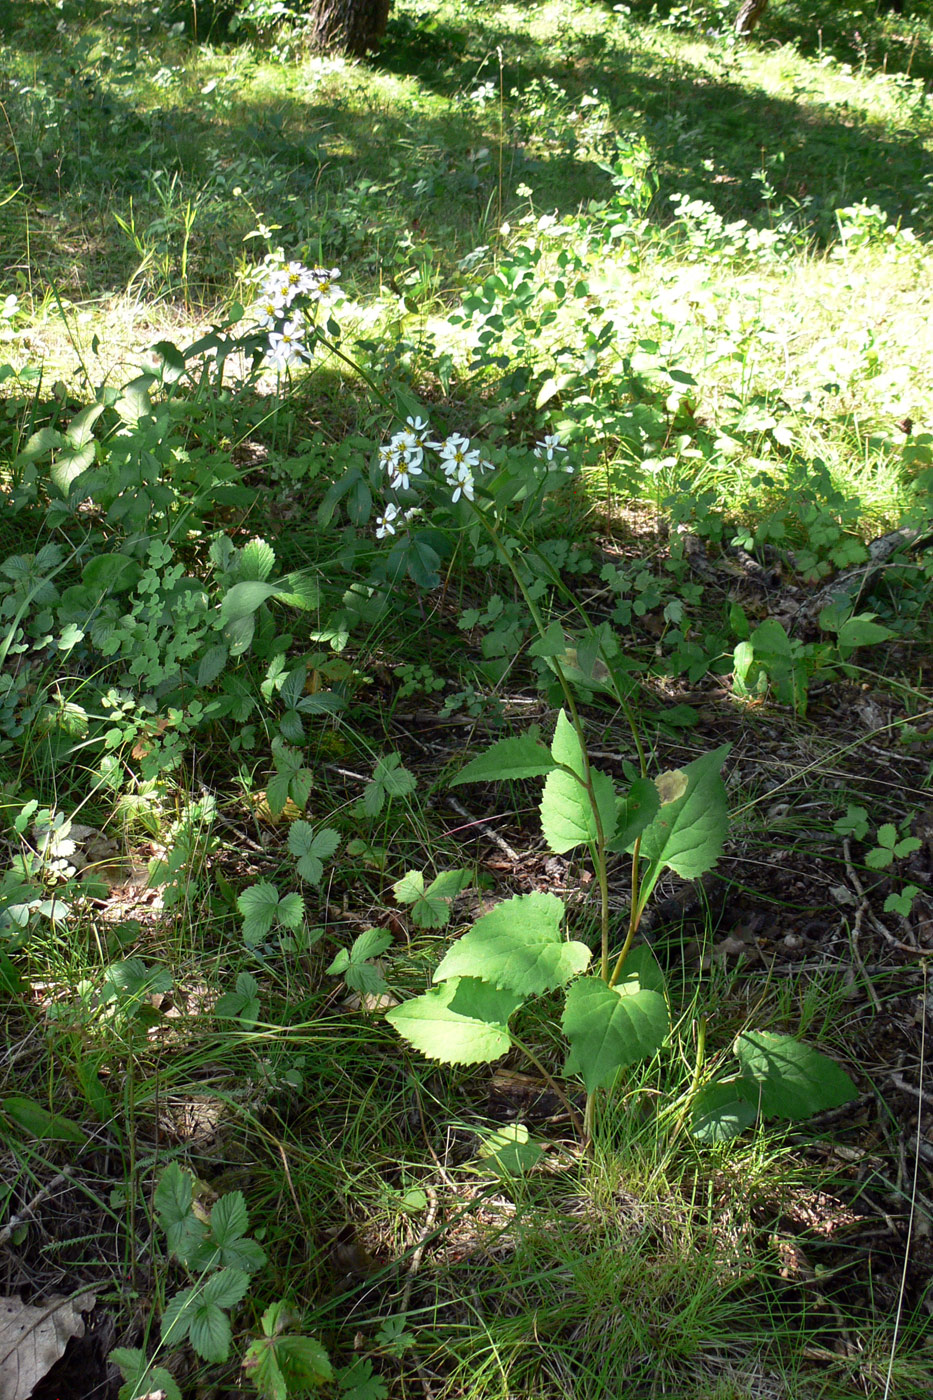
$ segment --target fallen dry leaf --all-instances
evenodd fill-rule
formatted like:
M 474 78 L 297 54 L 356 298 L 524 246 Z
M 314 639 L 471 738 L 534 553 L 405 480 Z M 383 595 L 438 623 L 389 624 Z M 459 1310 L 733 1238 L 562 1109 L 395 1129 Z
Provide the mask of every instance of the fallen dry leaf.
M 25 1304 L 18 1298 L 0 1297 L 0 1400 L 27 1400 L 35 1386 L 61 1357 L 70 1338 L 83 1336 L 85 1328 L 80 1313 L 91 1311 L 96 1301 L 96 1295 L 88 1293 L 70 1298 L 54 1295 L 38 1306 Z

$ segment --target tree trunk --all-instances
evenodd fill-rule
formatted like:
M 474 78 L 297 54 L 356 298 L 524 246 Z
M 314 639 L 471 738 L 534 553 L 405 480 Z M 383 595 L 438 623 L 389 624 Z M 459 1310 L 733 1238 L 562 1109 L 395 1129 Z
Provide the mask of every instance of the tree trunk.
M 734 25 L 736 35 L 740 37 L 747 37 L 752 33 L 761 15 L 767 7 L 768 0 L 743 0 Z
M 377 48 L 385 32 L 391 0 L 314 0 L 314 18 L 312 41 L 316 47 L 324 50 L 341 52 L 354 56 L 360 56 Z

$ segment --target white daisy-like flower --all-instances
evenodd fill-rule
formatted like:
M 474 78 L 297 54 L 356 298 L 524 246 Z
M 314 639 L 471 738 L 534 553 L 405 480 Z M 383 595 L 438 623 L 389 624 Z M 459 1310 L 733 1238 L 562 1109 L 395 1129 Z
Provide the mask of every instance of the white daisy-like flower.
M 453 489 L 451 502 L 456 503 L 461 496 L 470 501 L 474 501 L 474 480 L 470 466 L 464 463 L 458 468 L 456 476 L 452 481 Z
M 340 270 L 336 268 L 327 269 L 317 266 L 308 270 L 308 285 L 304 290 L 304 294 L 314 301 L 319 300 L 331 290 L 334 284 L 340 276 Z
M 470 440 L 462 435 L 453 434 L 446 439 L 441 448 L 441 465 L 443 470 L 448 477 L 454 476 L 462 465 L 472 468 L 479 464 L 480 456 L 479 449 L 470 449 Z
M 268 341 L 267 359 L 271 365 L 278 369 L 310 358 L 310 353 L 302 338 L 304 327 L 297 319 L 285 321 L 280 331 L 270 333 Z
M 398 457 L 394 466 L 390 468 L 390 488 L 395 489 L 409 489 L 410 485 L 409 477 L 423 474 L 421 466 L 408 460 L 406 454 L 402 453 Z
M 441 444 L 430 439 L 430 424 L 420 416 L 407 416 L 406 421 L 406 426 L 409 430 L 416 444 L 422 451 L 429 449 L 436 451 L 441 451 Z
M 399 508 L 392 503 L 388 503 L 382 516 L 377 517 L 375 533 L 377 539 L 381 539 L 389 535 L 394 535 L 396 532 L 394 523 L 399 515 Z
M 390 444 L 408 463 L 414 466 L 420 466 L 423 459 L 424 450 L 416 434 L 409 430 L 401 430 L 394 435 Z
M 537 444 L 534 450 L 534 455 L 549 462 L 554 462 L 556 452 L 567 452 L 566 448 L 562 445 L 558 434 L 549 434 L 544 436 L 543 440 Z

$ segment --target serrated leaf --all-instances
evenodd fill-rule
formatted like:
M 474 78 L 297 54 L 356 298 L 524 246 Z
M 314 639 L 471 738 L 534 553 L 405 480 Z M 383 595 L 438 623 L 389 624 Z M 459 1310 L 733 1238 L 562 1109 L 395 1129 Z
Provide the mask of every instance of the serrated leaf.
M 161 1391 L 164 1395 L 164 1400 L 182 1400 L 181 1393 L 171 1374 L 164 1367 L 150 1366 L 145 1352 L 140 1349 L 115 1348 L 110 1351 L 107 1359 L 118 1367 L 126 1383 L 118 1391 L 118 1400 L 127 1400 Z
M 207 1226 L 190 1211 L 186 1216 L 165 1226 L 166 1242 L 170 1253 L 183 1263 L 190 1266 L 203 1247 L 207 1237 Z
M 727 795 L 720 771 L 731 746 L 727 744 L 693 761 L 682 770 L 688 781 L 684 795 L 661 807 L 642 835 L 641 854 L 657 872 L 668 866 L 686 879 L 696 878 L 710 869 L 720 855 L 728 829 Z
M 507 1022 L 521 1004 L 522 998 L 472 978 L 454 978 L 388 1012 L 386 1018 L 404 1039 L 428 1058 L 451 1064 L 471 1064 L 496 1060 L 506 1053 L 512 1044 Z
M 178 1163 L 172 1161 L 162 1172 L 154 1192 L 153 1201 L 160 1223 L 164 1229 L 186 1218 L 190 1214 L 192 1205 L 194 1180 L 191 1174 L 180 1167 Z
M 660 807 L 660 797 L 656 784 L 649 778 L 638 778 L 632 784 L 627 795 L 616 803 L 615 833 L 607 849 L 613 853 L 627 852 L 653 819 Z
M 373 780 L 381 786 L 388 797 L 406 796 L 416 789 L 417 783 L 413 774 L 402 765 L 400 753 L 392 753 L 380 759 L 375 766 Z
M 289 831 L 288 844 L 290 852 L 298 857 L 297 870 L 299 876 L 307 882 L 315 884 L 319 883 L 323 875 L 323 861 L 330 858 L 338 848 L 340 841 L 340 835 L 334 828 L 324 827 L 315 832 L 308 822 L 300 820 L 293 823 Z
M 561 1025 L 570 1044 L 565 1073 L 580 1073 L 589 1094 L 611 1079 L 618 1069 L 642 1059 L 651 1058 L 662 1046 L 669 1030 L 669 1016 L 666 1001 L 658 992 L 610 988 L 600 977 L 588 977 L 575 982 L 568 991 Z
M 410 905 L 413 924 L 421 928 L 442 928 L 449 922 L 451 901 L 469 881 L 470 873 L 464 869 L 440 873 L 426 890 L 423 873 L 411 870 L 391 887 L 398 903 Z
M 857 1098 L 857 1089 L 850 1077 L 832 1060 L 812 1047 L 789 1036 L 766 1032 L 748 1032 L 738 1035 L 733 1049 L 742 1067 L 743 1077 L 753 1079 L 760 1091 L 761 1114 L 799 1121 Z
M 550 849 L 559 855 L 583 843 L 593 844 L 597 836 L 596 822 L 589 796 L 582 780 L 585 769 L 583 752 L 577 732 L 563 710 L 558 715 L 551 751 L 553 759 L 564 767 L 553 770 L 547 777 L 540 805 L 542 830 Z M 591 768 L 590 773 L 604 837 L 609 842 L 615 832 L 616 801 L 613 783 L 609 776 Z
M 392 944 L 392 935 L 385 930 L 372 928 L 365 931 L 354 940 L 351 950 L 350 957 L 351 961 L 357 963 L 380 956 Z
M 284 1335 L 275 1339 L 276 1350 L 283 1373 L 291 1384 L 293 1394 L 302 1387 L 323 1385 L 333 1379 L 333 1371 L 326 1351 L 322 1344 L 313 1338 L 293 1335 Z
M 500 740 L 484 753 L 471 760 L 451 782 L 451 786 L 474 782 L 514 780 L 546 775 L 555 769 L 556 764 L 548 749 L 529 734 Z
M 296 930 L 301 926 L 304 916 L 304 905 L 301 895 L 296 892 L 291 892 L 283 897 L 279 902 L 277 913 L 277 920 L 283 926 L 292 930 Z
M 267 882 L 259 882 L 243 891 L 237 899 L 237 906 L 244 918 L 243 932 L 250 942 L 258 942 L 269 932 L 275 920 L 279 905 L 279 897 L 276 887 Z
M 691 1109 L 691 1131 L 698 1140 L 708 1144 L 731 1140 L 754 1123 L 758 1115 L 758 1087 L 753 1080 L 737 1078 L 705 1085 L 695 1096 Z
M 238 571 L 242 581 L 267 581 L 275 562 L 275 551 L 264 539 L 256 538 L 247 543 L 238 553 Z
M 214 1205 L 210 1215 L 210 1229 L 214 1240 L 219 1247 L 223 1247 L 238 1239 L 244 1235 L 248 1226 L 248 1212 L 244 1196 L 239 1190 L 224 1194 Z
M 232 1338 L 232 1330 L 228 1316 L 220 1306 L 202 1303 L 190 1320 L 188 1328 L 189 1341 L 195 1352 L 206 1361 L 213 1363 L 220 1363 L 228 1359 Z
M 214 1305 L 224 1309 L 229 1309 L 240 1302 L 250 1287 L 250 1279 L 244 1272 L 230 1268 L 225 1268 L 210 1276 L 204 1283 L 202 1290 L 203 1303 Z
M 536 892 L 510 898 L 476 921 L 472 927 L 448 952 L 434 974 L 435 983 L 454 977 L 476 977 L 524 997 L 538 994 L 564 985 L 588 966 L 592 954 L 584 943 L 564 940 L 561 930 L 565 909 L 560 899 L 549 893 Z

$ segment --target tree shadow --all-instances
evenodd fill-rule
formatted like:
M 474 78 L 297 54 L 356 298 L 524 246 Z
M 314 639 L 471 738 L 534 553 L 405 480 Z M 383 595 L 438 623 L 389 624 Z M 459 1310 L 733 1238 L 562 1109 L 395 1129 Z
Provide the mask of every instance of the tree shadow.
M 239 263 L 253 260 L 269 241 L 343 267 L 345 277 L 364 297 L 384 286 L 454 295 L 471 274 L 457 266 L 474 247 L 495 242 L 502 218 L 514 221 L 531 207 L 520 186 L 531 188 L 534 209 L 571 217 L 582 204 L 612 196 L 611 163 L 634 142 L 648 151 L 659 188 L 649 217 L 669 222 L 673 193 L 708 201 L 718 216 L 768 227 L 781 211 L 798 217 L 825 244 L 837 236 L 834 209 L 866 200 L 927 235 L 933 213 L 928 156 L 920 136 L 872 128 L 854 113 L 808 102 L 805 92 L 780 98 L 741 86 L 724 51 L 719 74 L 672 57 L 668 72 L 637 44 L 638 30 L 565 29 L 536 43 L 484 7 L 471 7 L 460 19 L 395 17 L 380 57 L 352 66 L 305 65 L 286 91 L 238 80 L 253 61 L 245 50 L 231 50 L 229 73 L 198 89 L 184 77 L 184 41 L 155 25 L 150 44 L 166 61 L 139 70 L 139 8 L 95 12 L 101 24 L 115 24 L 128 40 L 102 53 L 49 23 L 44 8 L 7 3 L 18 19 L 14 49 L 29 67 L 28 83 L 11 68 L 0 86 L 13 140 L 0 147 L 0 230 L 7 278 L 22 280 L 22 250 L 29 245 L 33 271 L 75 300 L 133 287 L 146 294 L 209 306 Z M 399 98 L 387 95 L 386 78 L 408 85 Z

